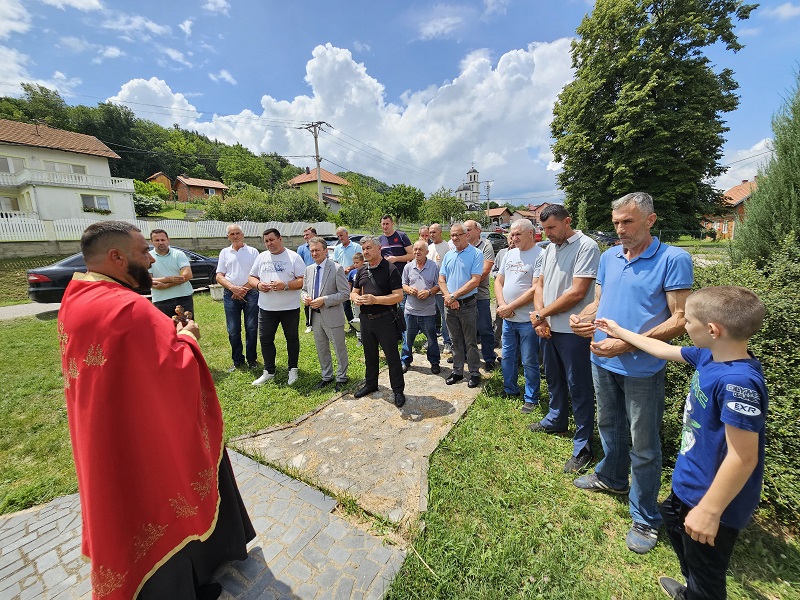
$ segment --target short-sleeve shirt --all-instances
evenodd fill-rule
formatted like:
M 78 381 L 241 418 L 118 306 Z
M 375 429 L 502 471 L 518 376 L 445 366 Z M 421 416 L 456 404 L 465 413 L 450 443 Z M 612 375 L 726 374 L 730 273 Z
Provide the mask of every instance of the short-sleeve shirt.
M 542 267 L 543 285 L 543 302 L 545 306 L 551 304 L 572 287 L 573 278 L 596 278 L 600 259 L 599 247 L 595 241 L 581 232 L 577 231 L 560 246 L 551 242 L 544 250 Z M 551 330 L 558 333 L 572 333 L 569 321 L 570 314 L 578 314 L 595 299 L 595 286 L 591 284 L 585 297 L 570 309 L 561 313 L 552 315 L 547 318 Z
M 368 262 L 358 269 L 354 282 L 354 289 L 361 289 L 361 294 L 372 294 L 378 296 L 390 295 L 393 290 L 402 288 L 401 274 L 395 266 L 382 258 L 380 262 L 376 267 L 371 267 Z M 361 305 L 360 312 L 364 314 L 378 314 L 391 309 L 390 305 L 372 304 L 374 305 Z
M 259 254 L 258 250 L 245 244 L 238 251 L 233 249 L 233 245 L 221 250 L 218 261 L 217 272 L 223 274 L 228 281 L 237 286 L 242 286 L 246 284 L 253 265 Z
M 489 289 L 491 272 L 482 278 L 477 289 L 477 300 L 490 300 L 490 294 Z M 494 262 L 495 258 L 494 250 L 490 242 L 485 239 L 481 239 L 479 243 L 475 247 L 482 252 L 484 261 Z
M 401 257 L 406 255 L 406 247 L 413 245 L 409 237 L 404 233 L 400 231 L 395 231 L 391 236 L 382 235 L 378 238 L 381 246 L 381 255 L 385 258 L 391 256 Z M 393 263 L 397 268 L 400 273 L 404 267 L 406 260 Z
M 343 246 L 342 244 L 338 244 L 334 247 L 333 256 L 333 260 L 344 268 L 350 267 L 353 263 L 353 254 L 362 252 L 361 245 L 351 240 L 347 246 Z
M 303 261 L 306 266 L 309 266 L 314 263 L 313 259 L 310 252 L 310 248 L 308 243 L 304 243 L 299 246 L 297 250 L 297 253 Z
M 483 254 L 474 246 L 469 244 L 461 251 L 454 250 L 447 253 L 444 258 L 440 269 L 440 273 L 444 278 L 448 290 L 451 294 L 469 281 L 472 275 L 481 275 L 483 270 Z M 461 298 L 471 297 L 477 293 L 475 288 Z
M 297 253 L 285 248 L 280 254 L 273 254 L 268 251 L 262 252 L 255 261 L 249 275 L 257 277 L 260 281 L 265 282 L 277 280 L 287 283 L 299 277 L 303 277 L 306 265 Z M 296 290 L 277 290 L 266 292 L 259 291 L 258 306 L 264 310 L 276 311 L 291 310 L 299 307 L 301 290 Z
M 353 284 L 357 275 L 357 269 L 352 269 L 347 275 L 348 282 L 350 283 L 352 288 Z
M 156 262 L 152 264 L 149 270 L 154 278 L 173 276 L 179 275 L 182 268 L 190 266 L 190 261 L 184 252 L 170 247 L 168 252 L 164 257 L 158 254 L 155 249 L 150 250 L 150 254 L 155 258 Z M 153 302 L 158 302 L 180 297 L 193 295 L 193 288 L 190 282 L 187 281 L 179 285 L 160 290 L 153 288 L 151 291 L 151 298 Z
M 611 318 L 623 327 L 637 333 L 643 333 L 668 320 L 671 316 L 666 295 L 668 291 L 691 289 L 693 282 L 693 268 L 690 255 L 683 250 L 663 243 L 657 238 L 653 238 L 651 245 L 640 255 L 628 261 L 621 245 L 610 248 L 601 255 L 596 282 L 601 286 L 601 295 L 596 318 Z M 636 350 L 611 358 L 591 355 L 591 362 L 603 368 L 625 376 L 640 377 L 652 376 L 664 368 L 666 362 L 640 350 Z M 608 336 L 596 329 L 594 339 L 599 342 Z
M 517 248 L 512 249 L 507 252 L 504 258 L 500 273 L 504 277 L 503 284 L 503 296 L 507 303 L 515 300 L 532 287 L 534 280 L 539 276 L 541 247 L 534 245 L 529 249 L 524 251 Z M 530 313 L 534 308 L 533 299 L 529 303 L 514 309 L 514 315 L 505 319 L 511 322 L 528 322 L 530 318 Z
M 433 260 L 427 259 L 422 269 L 417 266 L 416 260 L 407 263 L 402 274 L 402 281 L 403 285 L 414 287 L 420 290 L 428 290 L 438 285 L 439 269 Z M 436 314 L 436 299 L 435 295 L 431 295 L 422 300 L 412 295 L 408 295 L 405 304 L 405 313 L 418 316 L 432 316 Z
M 695 368 L 685 406 L 681 446 L 673 474 L 673 491 L 686 504 L 694 508 L 707 492 L 728 451 L 725 433 L 725 425 L 750 432 L 758 433 L 758 464 L 740 492 L 725 509 L 720 520 L 723 525 L 741 530 L 749 521 L 759 502 L 763 479 L 765 443 L 765 421 L 768 408 L 768 395 L 761 364 L 754 358 L 721 362 L 714 361 L 711 351 L 704 348 L 686 347 L 681 349 L 682 357 Z

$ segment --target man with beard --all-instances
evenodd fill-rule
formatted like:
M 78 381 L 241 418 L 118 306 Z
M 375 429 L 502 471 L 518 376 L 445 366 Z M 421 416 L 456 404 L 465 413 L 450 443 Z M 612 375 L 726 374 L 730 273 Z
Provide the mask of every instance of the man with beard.
M 194 312 L 193 301 L 193 288 L 190 282 L 193 276 L 188 258 L 182 251 L 171 248 L 168 234 L 162 229 L 154 229 L 149 236 L 154 247 L 150 252 L 155 261 L 150 270 L 152 277 L 152 284 L 151 297 L 154 305 L 162 312 L 170 317 L 174 315 L 176 306 L 180 305 L 187 311 Z
M 65 294 L 59 314 L 58 331 L 70 434 L 79 485 L 83 527 L 82 553 L 91 560 L 93 597 L 163 599 L 216 598 L 221 592 L 220 584 L 210 584 L 214 572 L 223 562 L 247 558 L 246 543 L 256 536 L 239 494 L 224 446 L 222 415 L 211 375 L 196 341 L 200 331 L 194 321 L 176 327 L 134 289 L 151 285 L 148 269 L 154 260 L 139 229 L 123 221 L 103 221 L 86 228 L 80 246 L 89 272 L 76 273 Z

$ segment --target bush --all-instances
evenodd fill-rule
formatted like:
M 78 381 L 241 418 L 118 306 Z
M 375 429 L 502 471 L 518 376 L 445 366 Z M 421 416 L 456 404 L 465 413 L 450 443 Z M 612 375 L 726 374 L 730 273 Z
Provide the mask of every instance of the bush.
M 753 290 L 766 305 L 767 310 L 763 328 L 751 339 L 750 350 L 762 363 L 766 377 L 770 400 L 766 429 L 765 477 L 761 512 L 792 527 L 797 528 L 797 507 L 800 503 L 800 366 L 800 302 L 800 251 L 794 238 L 790 236 L 775 249 L 768 269 L 759 269 L 752 261 L 744 261 L 736 265 L 721 263 L 696 269 L 695 289 L 719 285 L 741 285 Z M 667 371 L 667 406 L 663 431 L 665 464 L 669 459 L 674 464 L 680 438 L 682 414 L 690 373 L 686 365 L 670 364 Z M 686 336 L 683 344 L 690 343 Z
M 145 196 L 153 196 L 165 201 L 170 198 L 170 192 L 163 184 L 156 182 L 145 182 L 134 179 L 134 188 L 136 193 Z
M 162 203 L 161 199 L 155 196 L 150 196 L 134 193 L 133 196 L 133 201 L 135 212 L 137 216 L 145 216 L 159 212 L 162 208 Z
M 279 188 L 269 191 L 247 184 L 236 187 L 236 194 L 230 194 L 224 199 L 215 196 L 209 197 L 206 212 L 208 218 L 227 222 L 242 221 L 265 222 L 271 221 L 290 222 L 302 221 L 313 222 L 331 220 L 331 216 L 327 209 L 318 203 L 316 199 L 300 190 L 292 188 Z

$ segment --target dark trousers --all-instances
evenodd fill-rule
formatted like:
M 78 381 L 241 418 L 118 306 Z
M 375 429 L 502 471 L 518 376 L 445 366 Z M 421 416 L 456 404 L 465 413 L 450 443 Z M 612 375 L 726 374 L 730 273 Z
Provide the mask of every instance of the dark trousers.
M 491 312 L 490 299 L 477 299 L 477 335 L 480 342 L 482 358 L 487 363 L 492 363 L 496 361 L 495 346 L 495 339 Z
M 369 388 L 377 388 L 379 371 L 379 348 L 383 349 L 389 369 L 390 383 L 393 393 L 403 392 L 405 387 L 398 345 L 398 333 L 393 320 L 394 309 L 372 320 L 363 311 L 360 316 L 361 336 L 365 359 L 365 385 Z
M 354 316 L 351 301 L 347 299 L 343 304 L 343 309 L 348 323 L 354 319 Z
M 469 298 L 464 301 L 459 301 L 459 308 L 454 310 L 445 307 L 445 317 L 451 338 L 453 351 L 453 374 L 463 375 L 465 360 L 470 375 L 480 375 L 480 355 L 477 345 L 477 312 L 476 301 Z
M 274 374 L 276 368 L 275 363 L 276 355 L 275 336 L 279 325 L 281 326 L 286 340 L 289 369 L 298 367 L 299 353 L 299 332 L 298 332 L 300 313 L 299 308 L 282 311 L 269 311 L 259 308 L 259 336 L 264 362 L 264 367 L 267 372 Z
M 156 302 L 153 303 L 156 308 L 170 318 L 176 315 L 175 309 L 178 304 L 183 307 L 184 311 L 189 311 L 194 313 L 193 298 L 192 294 Z
M 245 362 L 245 356 L 241 337 L 242 325 L 242 314 L 244 318 L 244 322 L 246 350 L 246 359 L 251 365 L 257 361 L 258 328 L 259 315 L 258 298 L 259 292 L 255 289 L 251 289 L 246 295 L 244 301 L 234 299 L 230 290 L 225 289 L 223 295 L 223 301 L 226 320 L 226 326 L 231 347 L 233 364 L 240 365 Z
M 726 599 L 726 573 L 739 531 L 721 524 L 712 546 L 695 541 L 686 533 L 684 525 L 685 517 L 692 508 L 684 503 L 673 493 L 670 494 L 659 507 L 668 536 L 679 560 L 682 573 L 687 583 L 685 600 Z
M 413 361 L 413 345 L 418 333 L 422 332 L 425 336 L 428 342 L 427 353 L 427 359 L 431 365 L 439 365 L 440 361 L 440 351 L 435 330 L 435 315 L 424 316 L 418 315 L 407 314 L 405 316 L 407 330 L 405 340 L 402 347 L 401 358 L 402 362 L 410 365 Z

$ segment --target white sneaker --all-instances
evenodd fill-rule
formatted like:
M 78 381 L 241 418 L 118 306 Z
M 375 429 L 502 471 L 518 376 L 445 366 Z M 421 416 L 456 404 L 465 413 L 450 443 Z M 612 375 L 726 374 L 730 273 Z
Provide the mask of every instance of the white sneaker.
M 287 384 L 289 385 L 293 385 L 298 380 L 299 376 L 299 372 L 298 368 L 291 368 L 293 369 L 289 369 L 288 375 L 288 379 Z
M 306 335 L 307 334 L 312 332 L 313 330 L 311 326 L 307 326 L 305 330 Z
M 269 381 L 274 378 L 275 375 L 268 372 L 268 371 L 264 370 L 262 375 L 257 379 L 253 381 L 251 385 L 256 386 L 260 386 L 265 384 Z

